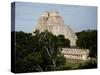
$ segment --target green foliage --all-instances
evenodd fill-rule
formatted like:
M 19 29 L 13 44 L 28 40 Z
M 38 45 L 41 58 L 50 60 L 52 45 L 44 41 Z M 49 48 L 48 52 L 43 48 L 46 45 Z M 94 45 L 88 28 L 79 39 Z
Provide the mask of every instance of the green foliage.
M 97 60 L 90 60 L 86 62 L 87 63 L 81 64 L 79 65 L 78 69 L 86 69 L 97 68 Z
M 90 49 L 90 53 L 89 56 L 92 57 L 96 57 L 97 55 L 97 31 L 95 30 L 86 30 L 88 31 L 84 31 L 77 33 L 76 33 L 78 37 L 78 39 L 76 43 L 78 47 L 82 48 L 86 48 Z
M 34 33 L 34 35 L 32 35 L 29 33 L 25 33 L 21 31 L 22 32 L 16 32 L 16 72 L 33 72 L 46 71 L 50 71 L 57 70 L 57 67 L 65 65 L 66 61 L 65 57 L 61 54 L 61 50 L 62 50 L 61 48 L 66 46 L 69 47 L 70 47 L 70 42 L 69 40 L 64 38 L 65 37 L 61 35 L 57 36 L 56 36 L 51 33 L 47 31 L 43 32 L 39 32 L 39 30 L 36 30 Z
M 62 47 L 70 47 L 70 41 L 67 39 L 65 39 L 64 35 L 59 35 L 58 38 L 58 45 Z

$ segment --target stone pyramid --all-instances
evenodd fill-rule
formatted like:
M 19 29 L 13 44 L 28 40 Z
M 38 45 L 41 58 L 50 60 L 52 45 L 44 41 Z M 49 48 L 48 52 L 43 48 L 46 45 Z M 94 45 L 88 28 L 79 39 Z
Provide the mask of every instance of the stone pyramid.
M 59 34 L 66 36 L 64 37 L 70 40 L 70 45 L 72 46 L 76 46 L 77 35 L 76 37 L 76 35 L 68 25 L 65 25 L 63 20 L 57 11 L 52 11 L 50 12 L 47 11 L 43 12 L 43 13 L 39 19 L 35 29 L 33 31 L 37 29 L 38 29 L 42 32 L 46 30 L 48 30 L 48 31 L 53 33 L 55 35 L 61 35 Z

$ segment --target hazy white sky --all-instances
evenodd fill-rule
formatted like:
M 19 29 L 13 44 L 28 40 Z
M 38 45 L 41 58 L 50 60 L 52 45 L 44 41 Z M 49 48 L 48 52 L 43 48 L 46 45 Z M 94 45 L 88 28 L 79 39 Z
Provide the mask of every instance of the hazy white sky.
M 59 12 L 60 16 L 62 16 L 62 20 L 63 19 L 65 24 L 70 26 L 71 27 L 73 31 L 78 32 L 83 30 L 92 29 L 97 29 L 97 7 L 91 6 L 93 7 L 89 6 L 82 6 L 70 5 L 66 5 L 50 4 L 36 3 L 22 2 L 14 2 L 16 3 L 15 6 L 15 30 L 17 31 L 32 32 L 32 29 L 35 25 L 36 27 L 36 24 L 39 18 L 44 11 L 48 11 L 55 10 Z

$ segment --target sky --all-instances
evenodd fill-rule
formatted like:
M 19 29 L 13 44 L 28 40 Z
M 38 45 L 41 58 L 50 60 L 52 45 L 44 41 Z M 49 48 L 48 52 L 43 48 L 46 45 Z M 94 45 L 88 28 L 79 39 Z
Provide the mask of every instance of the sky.
M 83 30 L 93 29 L 97 29 L 97 7 L 93 6 L 84 6 L 74 5 L 70 5 L 54 4 L 39 3 L 23 2 L 15 2 L 15 31 L 23 31 L 29 33 L 31 33 L 33 28 L 36 26 L 38 20 L 44 11 L 49 11 L 54 10 L 58 11 L 60 16 L 61 16 L 64 21 L 65 25 L 69 25 L 71 29 L 75 32 L 79 32 Z

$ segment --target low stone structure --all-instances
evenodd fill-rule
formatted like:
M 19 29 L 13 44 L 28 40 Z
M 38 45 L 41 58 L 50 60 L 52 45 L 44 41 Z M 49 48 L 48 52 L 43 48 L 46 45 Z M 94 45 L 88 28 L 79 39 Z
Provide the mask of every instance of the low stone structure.
M 87 60 L 88 58 L 89 53 L 89 49 L 84 49 L 72 48 L 64 48 L 63 47 L 62 52 L 64 55 L 64 57 L 72 59 L 83 60 Z

